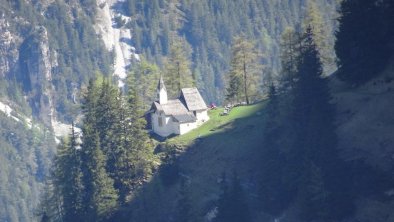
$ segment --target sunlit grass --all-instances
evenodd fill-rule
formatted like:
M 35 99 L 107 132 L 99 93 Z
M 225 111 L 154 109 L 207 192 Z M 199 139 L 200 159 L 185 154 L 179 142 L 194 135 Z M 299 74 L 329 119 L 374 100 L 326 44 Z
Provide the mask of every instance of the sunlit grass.
M 172 138 L 168 140 L 169 143 L 186 145 L 191 143 L 194 139 L 209 136 L 216 133 L 222 132 L 226 129 L 224 126 L 228 124 L 237 119 L 244 118 L 251 116 L 262 110 L 266 102 L 261 102 L 256 104 L 247 106 L 241 106 L 232 108 L 228 115 L 221 116 L 220 114 L 223 113 L 224 108 L 220 107 L 213 110 L 209 110 L 208 115 L 209 113 L 210 120 L 205 123 L 201 126 L 183 135 Z

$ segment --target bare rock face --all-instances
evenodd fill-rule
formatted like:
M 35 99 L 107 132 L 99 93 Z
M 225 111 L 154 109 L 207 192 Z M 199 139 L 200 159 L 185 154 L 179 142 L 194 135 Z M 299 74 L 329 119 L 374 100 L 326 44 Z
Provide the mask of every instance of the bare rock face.
M 19 78 L 23 84 L 22 83 L 23 89 L 26 94 L 34 116 L 38 117 L 39 119 L 43 121 L 45 125 L 50 126 L 51 124 L 51 116 L 53 115 L 53 111 L 52 78 L 52 61 L 49 47 L 47 30 L 41 26 L 39 27 L 35 27 L 33 33 L 24 40 L 20 47 L 19 54 L 19 65 L 20 71 Z
M 132 35 L 129 29 L 126 25 L 131 19 L 124 11 L 124 1 L 120 0 L 96 0 L 98 11 L 97 22 L 95 26 L 96 31 L 102 39 L 108 50 L 112 50 L 115 54 L 114 69 L 113 76 L 118 79 L 118 86 L 123 87 L 126 80 L 127 74 L 130 70 L 132 63 L 141 60 L 131 43 L 132 41 Z M 118 24 L 117 21 L 123 23 L 125 24 Z
M 12 25 L 8 17 L 3 14 L 0 18 L 0 78 L 4 78 L 10 81 L 15 81 L 22 86 L 23 92 L 27 101 L 31 108 L 34 117 L 42 121 L 47 127 L 51 126 L 51 120 L 54 108 L 53 97 L 52 74 L 53 67 L 57 65 L 57 60 L 51 54 L 49 46 L 47 30 L 41 26 L 34 27 L 30 34 L 24 36 L 23 34 L 18 32 Z M 29 22 L 17 17 L 13 19 L 18 21 L 19 24 L 27 24 Z
M 18 60 L 18 46 L 21 40 L 20 36 L 14 33 L 11 33 L 10 28 L 10 23 L 5 19 L 5 15 L 3 14 L 1 15 L 0 16 L 0 56 L 1 54 L 0 61 L 0 78 L 4 78 L 7 77 L 17 64 Z

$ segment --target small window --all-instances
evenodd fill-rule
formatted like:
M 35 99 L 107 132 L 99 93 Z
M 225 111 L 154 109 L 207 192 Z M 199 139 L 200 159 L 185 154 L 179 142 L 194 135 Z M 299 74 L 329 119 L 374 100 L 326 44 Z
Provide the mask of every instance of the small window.
M 163 125 L 163 121 L 162 117 L 158 117 L 158 124 L 161 128 Z

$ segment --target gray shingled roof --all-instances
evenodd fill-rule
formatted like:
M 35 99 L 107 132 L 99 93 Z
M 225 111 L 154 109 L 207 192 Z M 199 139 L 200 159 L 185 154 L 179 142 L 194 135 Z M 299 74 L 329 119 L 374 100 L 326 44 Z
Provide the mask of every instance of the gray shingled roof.
M 151 111 L 157 110 L 164 112 L 165 115 L 173 117 L 175 121 L 182 123 L 195 122 L 197 118 L 193 115 L 192 111 L 201 110 L 206 110 L 207 107 L 197 88 L 185 88 L 181 90 L 181 95 L 178 99 L 169 100 L 164 104 L 160 104 L 157 100 L 152 104 Z M 158 86 L 157 85 L 158 90 L 165 88 L 163 79 L 161 76 Z
M 181 95 L 180 99 L 182 99 L 189 111 L 203 110 L 207 109 L 207 106 L 204 101 L 197 88 L 183 88 L 181 91 Z
M 174 115 L 173 116 L 177 122 L 184 123 L 192 122 L 196 121 L 196 117 L 193 115 L 189 113 L 190 114 Z
M 186 108 L 182 102 L 178 99 L 173 99 L 175 100 L 168 100 L 167 103 L 163 104 L 159 104 L 158 102 L 154 102 L 154 104 L 157 110 L 162 111 L 167 115 L 187 115 L 190 113 Z

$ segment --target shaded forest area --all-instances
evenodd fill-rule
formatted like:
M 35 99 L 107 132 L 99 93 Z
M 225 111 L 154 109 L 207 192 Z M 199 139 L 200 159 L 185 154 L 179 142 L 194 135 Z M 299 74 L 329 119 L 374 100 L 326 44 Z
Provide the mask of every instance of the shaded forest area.
M 116 115 L 118 107 L 123 107 L 115 89 L 103 81 L 101 86 L 91 84 L 86 95 L 84 105 L 85 118 L 83 127 L 84 131 L 82 149 L 75 149 L 76 141 L 72 133 L 70 142 L 60 149 L 57 159 L 60 174 L 54 174 L 54 185 L 62 195 L 60 214 L 49 207 L 43 209 L 43 219 L 52 216 L 81 221 L 92 218 L 104 221 L 119 220 L 142 221 L 202 221 L 212 212 L 211 221 L 219 222 L 272 220 L 283 217 L 291 221 L 351 221 L 357 209 L 356 201 L 360 198 L 370 198 L 381 202 L 393 200 L 385 194 L 394 183 L 390 172 L 366 164 L 362 159 L 347 161 L 340 158 L 336 130 L 336 108 L 331 102 L 329 79 L 325 74 L 325 48 L 318 27 L 311 22 L 303 25 L 300 30 L 288 29 L 282 34 L 280 55 L 282 67 L 277 81 L 269 81 L 268 100 L 262 115 L 252 117 L 254 122 L 264 122 L 263 127 L 251 124 L 238 129 L 237 124 L 243 126 L 239 119 L 227 132 L 205 138 L 180 154 L 169 144 L 162 144 L 160 153 L 163 162 L 160 168 L 138 163 L 133 156 L 146 164 L 154 150 L 140 143 L 148 144 L 137 115 L 129 115 L 134 121 Z M 391 35 L 386 19 L 392 19 L 393 5 L 391 1 L 362 2 L 355 0 L 342 1 L 336 47 L 338 52 L 353 50 L 354 45 L 367 52 L 369 48 L 360 43 L 372 44 L 375 40 L 359 33 L 358 38 L 347 38 L 347 32 L 353 28 L 348 19 L 358 13 L 361 5 L 373 11 L 383 12 L 384 19 L 373 28 L 385 38 L 381 43 L 389 49 L 373 53 L 362 53 L 363 59 L 370 59 L 375 62 L 363 64 L 370 72 L 347 72 L 348 67 L 353 65 L 351 54 L 340 61 L 337 76 L 351 85 L 366 82 L 379 74 L 388 61 L 374 61 L 375 56 L 381 58 L 393 55 Z M 213 156 L 197 155 L 210 161 L 226 163 L 216 168 L 200 165 L 194 169 L 189 169 L 189 175 L 183 173 L 196 154 L 190 153 L 203 151 L 205 146 L 213 149 L 224 148 L 223 153 L 214 152 Z M 237 148 L 251 153 L 255 158 L 227 162 L 221 158 Z M 132 79 L 128 99 L 123 104 L 130 108 L 142 105 L 135 102 L 138 97 Z M 118 157 L 130 155 L 130 168 L 117 168 Z M 143 181 L 134 187 L 135 181 L 142 181 L 135 173 L 138 165 L 142 175 L 153 176 L 152 180 Z M 365 23 L 377 15 L 368 12 L 364 17 Z M 217 182 L 207 181 L 199 173 L 218 179 Z M 77 187 L 69 186 L 65 179 L 75 179 Z M 370 26 L 361 26 L 357 33 L 368 32 Z M 67 170 L 76 166 L 73 176 L 66 176 Z M 128 133 L 116 132 L 119 123 Z M 243 174 L 236 173 L 245 170 L 243 164 L 252 169 Z M 196 196 L 208 190 L 207 196 Z M 249 141 L 239 145 L 236 140 Z M 75 165 L 73 161 L 86 158 Z M 86 206 L 94 211 L 83 210 Z M 344 58 L 340 52 L 337 58 Z M 229 143 L 223 142 L 228 136 Z M 258 178 L 250 179 L 252 174 Z M 353 20 L 353 25 L 359 24 Z M 141 141 L 135 138 L 145 138 Z

